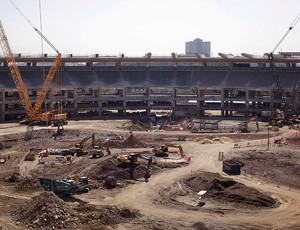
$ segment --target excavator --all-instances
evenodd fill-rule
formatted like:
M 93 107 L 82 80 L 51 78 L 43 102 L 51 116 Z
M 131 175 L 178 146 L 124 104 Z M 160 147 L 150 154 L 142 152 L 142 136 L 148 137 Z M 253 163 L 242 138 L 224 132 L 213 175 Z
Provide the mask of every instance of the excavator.
M 83 145 L 87 140 L 92 139 L 92 146 L 94 146 L 95 140 L 95 135 L 94 133 L 89 136 L 85 138 L 78 143 L 75 144 L 75 146 L 65 150 L 63 150 L 62 155 L 67 156 L 65 155 L 70 155 L 74 156 L 76 153 L 76 156 L 82 156 L 87 154 L 89 153 L 84 150 L 84 146 Z
M 56 124 L 62 122 L 63 124 L 67 124 L 66 119 L 66 114 L 62 113 L 60 108 L 59 114 L 55 114 L 54 110 L 43 112 L 41 110 L 42 105 L 44 102 L 46 97 L 49 90 L 50 85 L 56 73 L 60 66 L 61 57 L 61 53 L 49 42 L 39 30 L 33 27 L 40 36 L 58 53 L 50 69 L 42 87 L 38 94 L 38 97 L 33 107 L 27 89 L 21 75 L 16 61 L 11 49 L 6 35 L 3 26 L 0 20 L 0 44 L 4 55 L 6 59 L 6 64 L 10 71 L 13 80 L 15 84 L 18 91 L 21 102 L 26 112 L 26 116 L 25 120 L 20 122 L 20 124 L 35 125 L 48 125 L 52 123 Z
M 134 179 L 134 171 L 136 167 L 140 165 L 140 161 L 139 163 L 138 159 L 141 158 L 145 160 L 148 161 L 147 168 L 146 168 L 144 177 L 146 182 L 148 182 L 149 178 L 150 178 L 151 174 L 149 170 L 152 163 L 152 157 L 149 157 L 144 155 L 140 153 L 134 153 L 130 154 L 120 155 L 117 159 L 119 163 L 117 167 L 128 168 L 130 169 L 130 179 Z
M 241 123 L 238 128 L 241 133 L 250 133 L 249 127 L 248 126 L 251 121 L 255 121 L 256 125 L 256 132 L 260 131 L 259 130 L 259 128 L 258 117 L 256 116 L 253 117 Z
M 185 154 L 184 153 L 181 145 L 171 144 L 165 144 L 161 146 L 160 149 L 155 148 L 151 151 L 154 153 L 154 156 L 159 157 L 165 157 L 163 158 L 169 157 L 169 147 L 178 148 L 182 159 L 183 157 L 184 159 Z

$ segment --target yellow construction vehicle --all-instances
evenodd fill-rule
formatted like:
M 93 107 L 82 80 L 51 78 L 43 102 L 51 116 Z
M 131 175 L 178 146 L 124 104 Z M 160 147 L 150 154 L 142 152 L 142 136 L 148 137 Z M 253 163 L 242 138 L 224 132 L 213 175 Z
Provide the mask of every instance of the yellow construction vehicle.
M 9 68 L 12 78 L 15 84 L 19 94 L 21 102 L 26 112 L 26 119 L 19 124 L 30 124 L 34 125 L 36 124 L 49 125 L 53 122 L 64 122 L 66 125 L 66 114 L 55 114 L 54 110 L 43 112 L 41 110 L 42 105 L 44 102 L 47 94 L 49 90 L 50 85 L 60 65 L 61 53 L 44 37 L 40 31 L 34 28 L 49 45 L 57 51 L 57 56 L 48 73 L 48 74 L 40 91 L 38 94 L 38 97 L 33 108 L 31 101 L 29 97 L 28 92 L 21 75 L 18 66 L 11 49 L 6 35 L 3 26 L 0 20 L 0 44 L 4 55 L 6 59 L 6 64 Z
M 240 124 L 239 123 L 238 130 L 242 133 L 249 133 L 250 131 L 248 126 L 251 121 L 255 121 L 256 125 L 256 132 L 260 131 L 259 130 L 259 125 L 257 116 L 255 116 L 245 121 Z
M 183 157 L 184 159 L 185 153 L 184 155 L 183 149 L 181 145 L 173 144 L 168 144 L 170 143 L 166 144 L 165 144 L 160 147 L 160 149 L 155 148 L 151 151 L 154 153 L 154 156 L 159 157 L 169 157 L 169 147 L 178 148 L 182 159 Z
M 93 146 L 93 148 L 90 153 L 91 153 L 93 159 L 94 158 L 100 158 L 104 156 L 104 153 L 101 147 L 99 146 Z
M 84 150 L 84 146 L 83 145 L 87 140 L 92 139 L 92 146 L 94 146 L 95 140 L 95 135 L 93 132 L 93 134 L 85 138 L 78 143 L 75 144 L 75 146 L 68 149 L 63 150 L 62 155 L 67 156 L 65 155 L 70 155 L 74 156 L 76 153 L 76 156 L 80 156 L 88 154 L 88 152 Z
M 140 165 L 140 163 L 137 159 L 141 158 L 147 161 L 147 166 L 144 177 L 146 182 L 148 182 L 149 178 L 150 178 L 151 174 L 149 170 L 152 163 L 152 157 L 149 157 L 144 155 L 140 153 L 130 153 L 132 154 L 127 154 L 121 155 L 117 158 L 118 162 L 119 162 L 118 167 L 129 168 L 130 170 L 130 179 L 134 179 L 134 171 L 136 167 Z

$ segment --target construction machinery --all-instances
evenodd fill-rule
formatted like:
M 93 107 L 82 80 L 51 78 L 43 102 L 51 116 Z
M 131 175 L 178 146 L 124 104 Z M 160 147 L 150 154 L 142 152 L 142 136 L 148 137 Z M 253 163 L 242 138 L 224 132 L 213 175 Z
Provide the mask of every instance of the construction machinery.
M 93 146 L 93 148 L 90 153 L 91 153 L 93 159 L 94 158 L 100 158 L 104 156 L 104 153 L 101 147 L 99 146 Z
M 253 117 L 245 121 L 240 124 L 239 123 L 238 130 L 242 133 L 250 133 L 249 127 L 248 126 L 250 122 L 255 121 L 256 125 L 256 132 L 260 131 L 259 130 L 259 128 L 258 117 L 256 116 Z
M 218 121 L 211 121 L 205 120 L 201 120 L 197 122 L 192 122 L 191 127 L 191 132 L 193 133 L 197 133 L 202 131 L 203 130 L 207 130 L 211 131 L 216 130 L 216 132 L 219 128 L 218 123 L 220 122 Z
M 178 148 L 182 159 L 183 157 L 184 159 L 185 153 L 184 155 L 183 149 L 181 145 L 173 144 L 165 144 L 163 145 L 159 148 L 160 149 L 155 148 L 151 151 L 154 153 L 154 156 L 159 157 L 165 157 L 163 158 L 169 157 L 169 147 Z
M 128 154 L 120 155 L 117 159 L 119 163 L 117 167 L 128 168 L 130 169 L 130 179 L 134 179 L 134 171 L 136 167 L 140 165 L 140 162 L 137 160 L 140 158 L 145 160 L 148 162 L 144 177 L 146 182 L 148 182 L 149 178 L 150 178 L 151 174 L 149 170 L 152 163 L 152 157 L 150 157 L 140 153 L 131 153 L 133 154 Z
M 299 93 L 299 80 L 295 82 L 293 90 L 291 95 L 291 99 L 287 101 L 287 98 L 282 87 L 280 78 L 279 77 L 274 61 L 274 53 L 279 46 L 284 40 L 300 19 L 300 14 L 299 12 L 297 16 L 294 20 L 290 26 L 287 31 L 281 39 L 270 53 L 265 54 L 268 58 L 270 66 L 271 69 L 276 81 L 278 91 L 280 95 L 281 102 L 282 108 L 283 106 L 283 111 L 285 115 L 285 120 L 289 120 L 291 117 L 295 116 L 295 105 L 294 107 L 295 100 L 294 100 Z
M 83 177 L 85 178 L 83 179 L 78 182 L 72 179 L 62 179 L 54 180 L 46 178 L 39 178 L 40 183 L 44 190 L 54 192 L 56 195 L 61 196 L 66 196 L 70 195 L 86 193 L 90 191 L 91 190 L 93 186 L 90 184 L 88 184 L 88 180 L 84 179 L 87 177 Z
M 24 121 L 20 122 L 20 124 L 41 125 L 48 125 L 52 122 L 56 123 L 58 122 L 62 122 L 66 125 L 66 114 L 61 113 L 56 115 L 54 110 L 43 112 L 41 108 L 44 102 L 46 97 L 49 90 L 50 85 L 56 73 L 59 68 L 61 59 L 61 54 L 44 36 L 39 30 L 33 27 L 38 34 L 58 53 L 50 69 L 42 87 L 38 95 L 38 97 L 33 107 L 27 89 L 21 75 L 16 61 L 11 49 L 6 35 L 3 26 L 0 20 L 0 44 L 3 51 L 4 56 L 6 59 L 6 64 L 8 67 L 19 94 L 21 102 L 26 112 L 26 117 Z
M 83 145 L 83 144 L 90 139 L 92 139 L 92 146 L 94 146 L 95 140 L 95 135 L 94 133 L 89 136 L 85 138 L 78 143 L 75 144 L 75 146 L 68 149 L 63 150 L 62 153 L 63 156 L 70 155 L 74 156 L 76 153 L 76 156 L 80 156 L 88 154 L 87 150 L 86 152 Z

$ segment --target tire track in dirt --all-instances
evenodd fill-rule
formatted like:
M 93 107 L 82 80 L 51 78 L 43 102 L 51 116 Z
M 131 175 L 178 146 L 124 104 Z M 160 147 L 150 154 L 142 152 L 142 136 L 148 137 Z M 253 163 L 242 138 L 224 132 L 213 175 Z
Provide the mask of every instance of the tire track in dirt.
M 180 209 L 180 206 L 176 207 L 170 207 L 159 203 L 164 197 L 159 197 L 158 193 L 160 189 L 167 188 L 173 183 L 195 171 L 200 170 L 222 173 L 222 176 L 228 176 L 222 172 L 221 162 L 218 162 L 217 157 L 220 150 L 226 153 L 232 146 L 232 144 L 218 145 L 203 145 L 196 149 L 191 145 L 186 142 L 183 146 L 186 153 L 190 152 L 193 157 L 191 164 L 185 167 L 165 171 L 152 176 L 149 183 L 140 183 L 128 186 L 126 191 L 118 193 L 113 202 L 119 205 L 123 205 L 140 210 L 142 214 L 149 216 L 156 217 L 172 218 L 181 219 L 187 221 L 197 221 L 201 220 L 216 221 L 220 223 L 236 224 L 241 226 L 248 225 L 257 227 L 258 226 L 264 227 L 268 226 L 277 227 L 285 227 L 287 224 L 296 226 L 300 221 L 297 220 L 300 215 L 300 196 L 298 192 L 294 191 L 289 191 L 283 188 L 277 188 L 271 185 L 264 184 L 260 184 L 242 175 L 234 178 L 237 181 L 243 183 L 248 186 L 253 187 L 273 195 L 278 199 L 285 202 L 277 208 L 266 210 L 242 211 L 238 210 L 222 215 L 200 211 L 195 211 Z

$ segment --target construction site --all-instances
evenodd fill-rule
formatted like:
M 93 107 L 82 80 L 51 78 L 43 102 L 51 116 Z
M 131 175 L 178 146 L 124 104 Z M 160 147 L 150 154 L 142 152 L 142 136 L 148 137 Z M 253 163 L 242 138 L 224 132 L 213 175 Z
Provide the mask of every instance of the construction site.
M 43 40 L 55 51 L 56 55 L 31 56 L 13 53 L 3 25 L 0 20 L 0 41 L 3 54 L 0 59 L 0 230 L 47 229 L 138 229 L 192 229 L 204 230 L 213 229 L 235 230 L 246 229 L 300 229 L 300 89 L 300 52 L 282 52 L 275 54 L 276 50 L 299 20 L 299 14 L 284 36 L 272 51 L 262 56 L 243 53 L 240 57 L 219 53 L 219 57 L 186 56 L 173 53 L 169 56 L 157 56 L 147 53 L 144 57 L 106 56 L 95 54 L 88 56 L 62 55 L 46 37 L 26 19 Z

